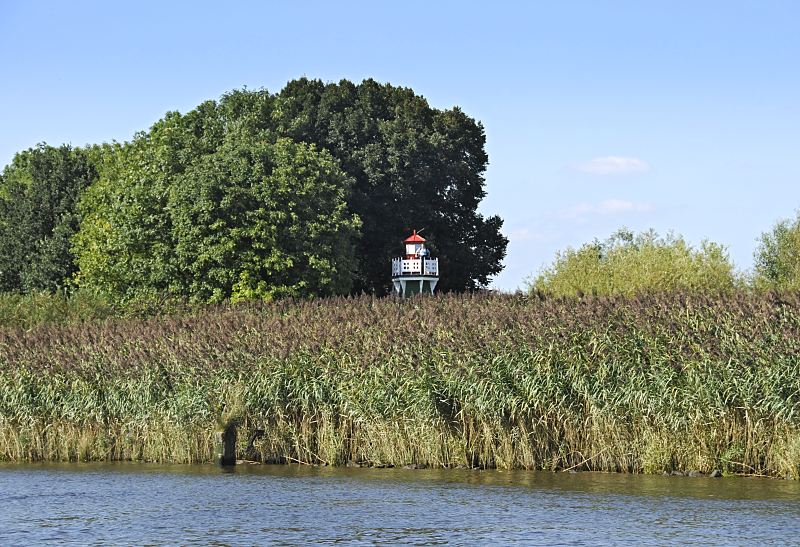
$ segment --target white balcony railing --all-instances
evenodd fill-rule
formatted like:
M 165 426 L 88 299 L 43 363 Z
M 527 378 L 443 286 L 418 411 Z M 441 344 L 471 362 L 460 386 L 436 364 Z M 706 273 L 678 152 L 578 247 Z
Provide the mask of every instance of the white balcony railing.
M 438 276 L 439 274 L 438 261 L 438 257 L 433 259 L 426 259 L 423 261 L 424 269 L 424 275 L 429 276 Z
M 439 276 L 438 258 L 428 258 L 410 259 L 394 258 L 392 261 L 392 276 L 395 277 L 409 275 Z

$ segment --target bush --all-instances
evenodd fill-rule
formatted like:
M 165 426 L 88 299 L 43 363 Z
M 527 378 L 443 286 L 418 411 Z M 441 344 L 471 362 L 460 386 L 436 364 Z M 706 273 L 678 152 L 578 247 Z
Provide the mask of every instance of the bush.
M 0 293 L 0 328 L 11 327 L 27 329 L 44 324 L 66 324 L 107 318 L 119 312 L 108 301 L 98 295 L 83 291 L 78 291 L 71 294 L 65 291 L 50 293 L 42 291 L 28 294 L 12 293 Z
M 761 235 L 759 245 L 754 254 L 754 276 L 753 283 L 756 288 L 765 289 L 773 289 L 796 290 L 800 289 L 800 211 L 798 211 L 795 220 L 786 219 L 779 221 L 772 230 Z
M 728 292 L 740 283 L 724 247 L 713 242 L 703 241 L 699 249 L 692 248 L 682 237 L 671 234 L 661 238 L 653 230 L 636 235 L 623 227 L 605 241 L 595 241 L 576 250 L 571 248 L 557 254 L 553 264 L 543 269 L 530 285 L 528 289 L 555 295 L 595 294 L 600 295 L 632 295 L 642 292 L 656 291 Z

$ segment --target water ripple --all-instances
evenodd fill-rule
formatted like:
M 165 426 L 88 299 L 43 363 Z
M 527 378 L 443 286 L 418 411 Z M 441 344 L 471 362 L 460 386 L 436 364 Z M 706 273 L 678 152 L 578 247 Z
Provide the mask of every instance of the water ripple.
M 370 545 L 521 544 L 529 545 L 700 544 L 731 545 L 800 543 L 800 483 L 785 481 L 737 478 L 722 479 L 618 475 L 452 470 L 385 470 L 317 468 L 290 466 L 251 466 L 227 473 L 210 466 L 163 466 L 136 464 L 0 465 L 0 545 L 59 544 L 169 545 L 178 544 L 230 545 L 275 545 L 324 544 Z

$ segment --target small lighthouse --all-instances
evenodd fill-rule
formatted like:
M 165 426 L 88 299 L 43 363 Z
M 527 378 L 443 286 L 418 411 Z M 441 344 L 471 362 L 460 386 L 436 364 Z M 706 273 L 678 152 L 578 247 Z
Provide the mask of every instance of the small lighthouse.
M 404 239 L 405 251 L 405 257 L 392 258 L 392 279 L 395 293 L 404 298 L 423 293 L 433 293 L 439 278 L 438 258 L 429 258 L 429 252 L 425 246 L 425 239 L 418 235 L 415 229 L 410 237 Z

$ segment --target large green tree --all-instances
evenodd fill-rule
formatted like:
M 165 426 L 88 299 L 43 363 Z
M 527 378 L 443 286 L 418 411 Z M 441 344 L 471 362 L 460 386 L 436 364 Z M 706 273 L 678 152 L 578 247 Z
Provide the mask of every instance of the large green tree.
M 476 210 L 484 196 L 486 161 L 484 127 L 458 109 L 436 110 L 411 90 L 366 80 L 360 84 L 300 79 L 289 83 L 278 95 L 262 90 L 236 90 L 215 101 L 206 101 L 185 115 L 172 112 L 128 143 L 94 147 L 90 152 L 102 175 L 81 198 L 82 229 L 73 239 L 78 258 L 80 284 L 123 298 L 156 294 L 186 295 L 199 300 L 269 296 L 273 294 L 386 293 L 389 288 L 389 259 L 403 252 L 400 242 L 413 228 L 422 229 L 442 267 L 441 291 L 481 288 L 500 270 L 508 241 L 501 233 L 502 221 L 497 215 L 486 218 Z M 65 249 L 79 217 L 71 217 L 59 248 Z M 5 254 L 8 263 L 20 263 L 24 254 L 15 247 Z M 61 280 L 72 274 L 75 266 L 59 273 Z
M 18 153 L 0 176 L 0 291 L 26 292 L 39 291 L 54 291 L 68 283 L 77 267 L 70 251 L 71 239 L 78 227 L 80 218 L 76 210 L 76 205 L 81 193 L 96 177 L 96 170 L 86 151 L 65 146 L 55 147 L 41 144 L 34 148 Z
M 277 96 L 272 107 L 276 131 L 295 140 L 313 143 L 331 152 L 356 181 L 349 201 L 350 209 L 363 220 L 363 236 L 357 248 L 361 264 L 355 280 L 355 290 L 382 293 L 388 289 L 389 258 L 402 252 L 400 241 L 413 228 L 424 229 L 433 250 L 440 258 L 442 275 L 440 290 L 461 290 L 483 287 L 501 270 L 508 240 L 501 234 L 502 220 L 496 216 L 485 218 L 476 209 L 485 195 L 484 173 L 488 162 L 483 126 L 457 108 L 442 110 L 431 108 L 425 99 L 409 89 L 367 80 L 357 85 L 346 80 L 325 84 L 318 80 L 299 79 L 288 84 Z
M 220 101 L 207 101 L 185 115 L 169 114 L 135 142 L 139 155 L 148 156 L 149 173 L 135 173 L 130 185 L 152 184 L 162 188 L 164 176 L 168 179 L 182 172 L 199 157 L 216 154 L 230 128 L 236 126 L 270 142 L 282 137 L 316 146 L 317 151 L 325 150 L 338 160 L 342 170 L 354 181 L 347 199 L 348 210 L 362 221 L 361 236 L 356 243 L 357 267 L 353 274 L 352 291 L 384 294 L 389 290 L 390 258 L 402 253 L 401 240 L 413 229 L 422 229 L 435 255 L 440 258 L 442 275 L 440 290 L 461 290 L 483 287 L 501 270 L 508 240 L 501 234 L 502 220 L 496 216 L 485 217 L 476 210 L 485 195 L 484 173 L 488 162 L 483 126 L 457 108 L 442 110 L 431 108 L 425 99 L 408 89 L 366 80 L 357 85 L 346 80 L 328 84 L 304 78 L 290 82 L 276 96 L 264 90 L 237 90 L 223 96 Z M 165 261 L 152 275 L 155 286 L 168 287 L 179 273 Z M 145 221 L 142 226 L 156 242 L 168 230 L 163 226 Z M 163 187 L 160 207 L 166 206 Z M 123 179 L 131 173 L 119 173 Z
M 85 219 L 74 242 L 80 268 L 80 284 L 122 299 L 163 294 L 185 296 L 197 301 L 264 298 L 280 295 L 340 294 L 349 291 L 354 265 L 353 245 L 359 223 L 347 210 L 346 198 L 352 181 L 342 172 L 334 158 L 311 145 L 278 139 L 243 122 L 231 121 L 211 102 L 186 116 L 172 113 L 130 143 L 106 148 L 101 177 L 87 192 L 82 204 Z

